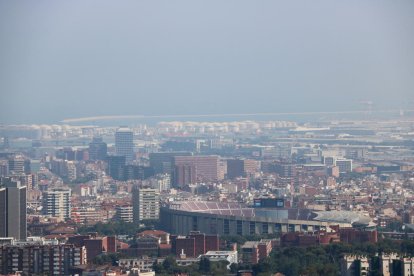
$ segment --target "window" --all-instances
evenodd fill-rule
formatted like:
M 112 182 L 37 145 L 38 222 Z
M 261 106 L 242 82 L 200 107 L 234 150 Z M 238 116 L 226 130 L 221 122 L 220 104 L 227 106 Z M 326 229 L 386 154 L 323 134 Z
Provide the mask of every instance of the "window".
M 225 219 L 223 223 L 224 223 L 223 232 L 225 234 L 230 234 L 229 220 L 227 219 Z
M 268 223 L 262 223 L 262 234 L 268 234 Z
M 249 227 L 249 234 L 252 235 L 256 233 L 256 229 L 255 229 L 256 227 L 255 222 L 250 222 Z
M 236 231 L 238 235 L 243 235 L 243 222 L 239 220 L 237 222 L 237 228 L 236 230 L 238 231 Z

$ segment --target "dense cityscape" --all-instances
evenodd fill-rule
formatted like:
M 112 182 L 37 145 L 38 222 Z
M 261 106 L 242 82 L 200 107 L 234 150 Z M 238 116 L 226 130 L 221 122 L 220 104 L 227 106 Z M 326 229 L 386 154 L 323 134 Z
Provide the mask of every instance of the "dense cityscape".
M 285 1 L 213 0 L 162 0 L 158 1 L 132 0 L 4 1 L 0 6 L 0 276 L 386 276 L 414 276 L 414 0 Z
M 113 127 L 61 125 L 1 125 L 0 130 L 1 142 L 0 165 L 1 184 L 0 193 L 0 274 L 11 275 L 186 275 L 220 274 L 245 275 L 339 275 L 410 275 L 414 265 L 414 244 L 411 240 L 414 236 L 414 120 L 401 116 L 391 120 L 327 121 L 300 123 L 292 121 L 253 121 L 207 122 L 174 121 Z M 290 254 L 305 254 L 298 259 L 292 256 L 285 262 L 279 261 Z

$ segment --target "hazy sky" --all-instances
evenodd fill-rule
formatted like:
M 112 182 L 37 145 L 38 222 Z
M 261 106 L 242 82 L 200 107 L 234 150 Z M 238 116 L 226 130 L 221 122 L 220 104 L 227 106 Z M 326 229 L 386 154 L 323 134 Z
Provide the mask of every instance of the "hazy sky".
M 202 114 L 225 113 L 324 111 L 361 109 L 360 100 L 372 100 L 375 108 L 414 107 L 414 71 L 414 1 L 382 0 L 354 1 L 317 0 L 283 1 L 274 0 L 242 1 L 213 0 L 123 1 L 0 1 L 0 123 L 44 123 L 57 122 L 65 118 L 104 115 Z

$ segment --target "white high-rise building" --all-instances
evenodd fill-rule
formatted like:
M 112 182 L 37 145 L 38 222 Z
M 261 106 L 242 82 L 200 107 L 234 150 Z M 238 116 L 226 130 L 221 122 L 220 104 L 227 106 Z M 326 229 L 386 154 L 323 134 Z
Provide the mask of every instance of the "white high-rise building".
M 67 161 L 66 164 L 67 175 L 68 179 L 72 181 L 76 179 L 77 177 L 76 166 L 74 161 Z
M 133 219 L 136 224 L 143 220 L 154 220 L 159 219 L 159 211 L 160 207 L 159 200 L 159 193 L 157 189 L 145 188 L 139 188 L 135 187 L 133 191 Z
M 54 190 L 43 192 L 43 213 L 50 216 L 59 218 L 63 220 L 69 219 L 71 214 L 71 204 L 70 200 L 71 196 L 71 189 L 54 189 Z
M 133 134 L 132 130 L 128 128 L 121 127 L 116 131 L 115 136 L 115 147 L 116 155 L 124 156 L 126 157 L 126 161 L 127 163 L 132 161 L 134 156 Z

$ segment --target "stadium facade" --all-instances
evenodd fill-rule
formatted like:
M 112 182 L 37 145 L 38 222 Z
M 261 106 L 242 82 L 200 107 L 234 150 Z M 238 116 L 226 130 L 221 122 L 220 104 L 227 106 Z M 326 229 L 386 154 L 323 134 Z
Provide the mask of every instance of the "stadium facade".
M 338 225 L 341 227 L 351 227 L 356 225 L 366 227 L 372 226 L 372 222 L 370 218 L 354 212 L 340 212 L 336 211 L 335 219 L 331 216 L 326 219 L 326 211 L 323 217 L 313 210 L 293 208 L 254 208 L 246 207 L 239 203 L 210 202 L 200 201 L 179 201 L 163 205 L 160 210 L 160 219 L 163 229 L 173 234 L 185 235 L 192 231 L 200 231 L 207 234 L 232 235 L 242 235 L 269 234 L 291 232 L 309 232 L 327 229 L 328 225 Z

